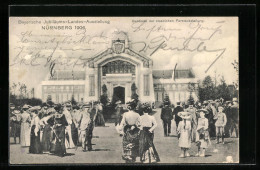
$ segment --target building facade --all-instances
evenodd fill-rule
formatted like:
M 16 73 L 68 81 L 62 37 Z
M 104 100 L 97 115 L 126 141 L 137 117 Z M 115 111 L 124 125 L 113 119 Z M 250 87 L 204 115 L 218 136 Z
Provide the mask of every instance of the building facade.
M 165 93 L 169 95 L 171 101 L 175 103 L 178 101 L 186 101 L 191 93 L 195 99 L 197 99 L 196 88 L 191 92 L 188 88 L 188 86 L 191 82 L 197 85 L 195 75 L 193 74 L 191 69 L 185 70 L 153 70 L 153 61 L 148 57 L 142 55 L 129 48 L 125 40 L 112 40 L 112 46 L 98 55 L 89 58 L 86 68 L 82 71 L 64 70 L 56 71 L 53 77 L 49 77 L 41 83 L 42 93 L 42 100 L 46 101 L 48 97 L 52 99 L 53 102 L 58 103 L 69 101 L 74 95 L 74 99 L 79 102 L 84 102 L 97 101 L 102 94 L 102 86 L 106 84 L 108 97 L 112 101 L 114 95 L 124 103 L 131 100 L 131 86 L 134 82 L 137 87 L 137 93 L 141 102 L 160 102 L 163 100 Z

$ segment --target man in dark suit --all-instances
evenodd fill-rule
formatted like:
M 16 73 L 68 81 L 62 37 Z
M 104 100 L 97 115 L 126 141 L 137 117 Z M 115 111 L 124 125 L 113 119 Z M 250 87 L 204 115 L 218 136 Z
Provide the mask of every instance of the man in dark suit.
M 171 108 L 170 109 L 169 104 L 167 101 L 165 104 L 164 102 L 164 107 L 162 109 L 161 114 L 161 118 L 163 122 L 164 132 L 164 136 L 169 136 L 169 135 L 171 132 L 171 121 L 173 118 L 173 116 Z
M 173 115 L 175 116 L 176 128 L 177 129 L 179 122 L 183 119 L 179 116 L 178 115 L 179 112 L 183 112 L 185 110 L 179 105 L 182 103 L 178 102 L 177 101 L 177 105 L 175 109 L 174 107 Z
M 235 131 L 236 137 L 239 137 L 239 119 L 238 121 L 239 117 L 239 109 L 238 100 L 237 98 L 233 98 L 233 104 L 230 109 L 231 114 L 230 118 L 231 116 L 231 136 L 234 129 Z

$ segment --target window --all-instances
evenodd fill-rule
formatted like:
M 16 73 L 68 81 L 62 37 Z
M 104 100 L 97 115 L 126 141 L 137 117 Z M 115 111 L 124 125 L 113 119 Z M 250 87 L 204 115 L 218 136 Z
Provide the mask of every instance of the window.
M 149 81 L 149 75 L 144 75 L 144 96 L 149 96 L 150 95 L 150 91 L 149 84 L 150 86 Z
M 89 78 L 89 96 L 95 96 L 95 76 L 94 75 L 90 75 Z

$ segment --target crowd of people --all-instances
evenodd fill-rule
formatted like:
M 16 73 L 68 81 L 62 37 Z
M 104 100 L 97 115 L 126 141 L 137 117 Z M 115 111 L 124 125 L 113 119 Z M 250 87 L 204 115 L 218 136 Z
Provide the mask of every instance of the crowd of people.
M 10 103 L 10 134 L 14 139 L 15 144 L 17 136 L 22 147 L 29 146 L 29 153 L 40 154 L 45 152 L 58 155 L 62 157 L 66 155 L 66 149 L 81 146 L 83 151 L 92 151 L 92 142 L 93 130 L 95 126 L 105 126 L 105 122 L 103 114 L 103 105 L 99 102 L 85 103 L 73 105 L 70 102 L 62 104 L 55 104 L 51 105 L 44 103 L 40 106 L 33 106 L 25 105 L 20 108 Z M 177 102 L 177 106 L 173 107 L 169 101 L 164 101 L 161 111 L 161 117 L 163 124 L 164 134 L 165 138 L 171 135 L 171 122 L 174 120 L 176 124 L 176 133 L 178 134 L 179 146 L 182 152 L 180 157 L 190 157 L 189 153 L 192 143 L 196 144 L 198 148 L 198 152 L 196 156 L 205 156 L 206 149 L 211 145 L 211 140 L 215 138 L 217 143 L 224 143 L 224 137 L 231 137 L 234 130 L 236 138 L 238 135 L 238 101 L 235 97 L 232 102 L 220 100 L 191 103 L 187 105 Z M 149 103 L 142 103 L 135 98 L 126 104 L 127 110 L 121 102 L 117 100 L 114 111 L 116 116 L 115 121 L 115 125 L 118 132 L 122 138 L 122 159 L 129 163 L 136 162 L 136 158 L 139 157 L 141 163 L 155 163 L 161 160 L 153 142 L 154 136 L 154 130 L 157 126 L 156 118 L 152 115 L 154 105 Z
M 238 137 L 239 133 L 238 116 L 239 110 L 238 101 L 235 97 L 232 102 L 227 100 L 226 102 L 222 99 L 204 101 L 202 104 L 200 102 L 192 103 L 188 103 L 188 105 L 183 104 L 182 107 L 180 102 L 177 102 L 177 107 L 172 107 L 168 101 L 164 102 L 164 105 L 161 112 L 161 118 L 163 123 L 164 133 L 165 137 L 169 136 L 171 132 L 171 123 L 174 118 L 176 126 L 179 142 L 179 146 L 182 152 L 180 157 L 189 157 L 190 155 L 188 151 L 191 147 L 192 142 L 196 144 L 198 148 L 198 152 L 196 156 L 204 157 L 206 149 L 211 145 L 211 140 L 216 138 L 216 143 L 219 144 L 221 138 L 221 143 L 224 144 L 225 143 L 224 138 L 233 136 Z M 235 133 L 235 135 L 232 134 Z
M 73 105 L 69 102 L 62 104 L 54 104 L 48 105 L 47 103 L 43 103 L 42 106 L 32 106 L 25 104 L 21 108 L 17 108 L 14 104 L 10 103 L 10 136 L 14 137 L 14 142 L 17 143 L 17 138 L 19 138 L 19 142 L 22 147 L 29 147 L 29 153 L 37 154 L 46 153 L 54 154 L 64 157 L 66 154 L 66 149 L 71 148 L 77 148 L 81 144 L 83 151 L 92 150 L 92 145 L 91 143 L 94 126 L 105 126 L 105 121 L 102 112 L 103 111 L 102 106 L 99 102 L 90 103 L 78 105 Z

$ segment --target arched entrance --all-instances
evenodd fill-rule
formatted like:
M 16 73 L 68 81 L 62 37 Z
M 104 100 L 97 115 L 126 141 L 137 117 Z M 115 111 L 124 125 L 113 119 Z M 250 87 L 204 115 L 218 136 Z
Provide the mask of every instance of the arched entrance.
M 123 87 L 117 86 L 119 87 L 115 87 L 113 91 L 113 101 L 115 102 L 119 100 L 123 103 L 125 103 L 125 88 Z

